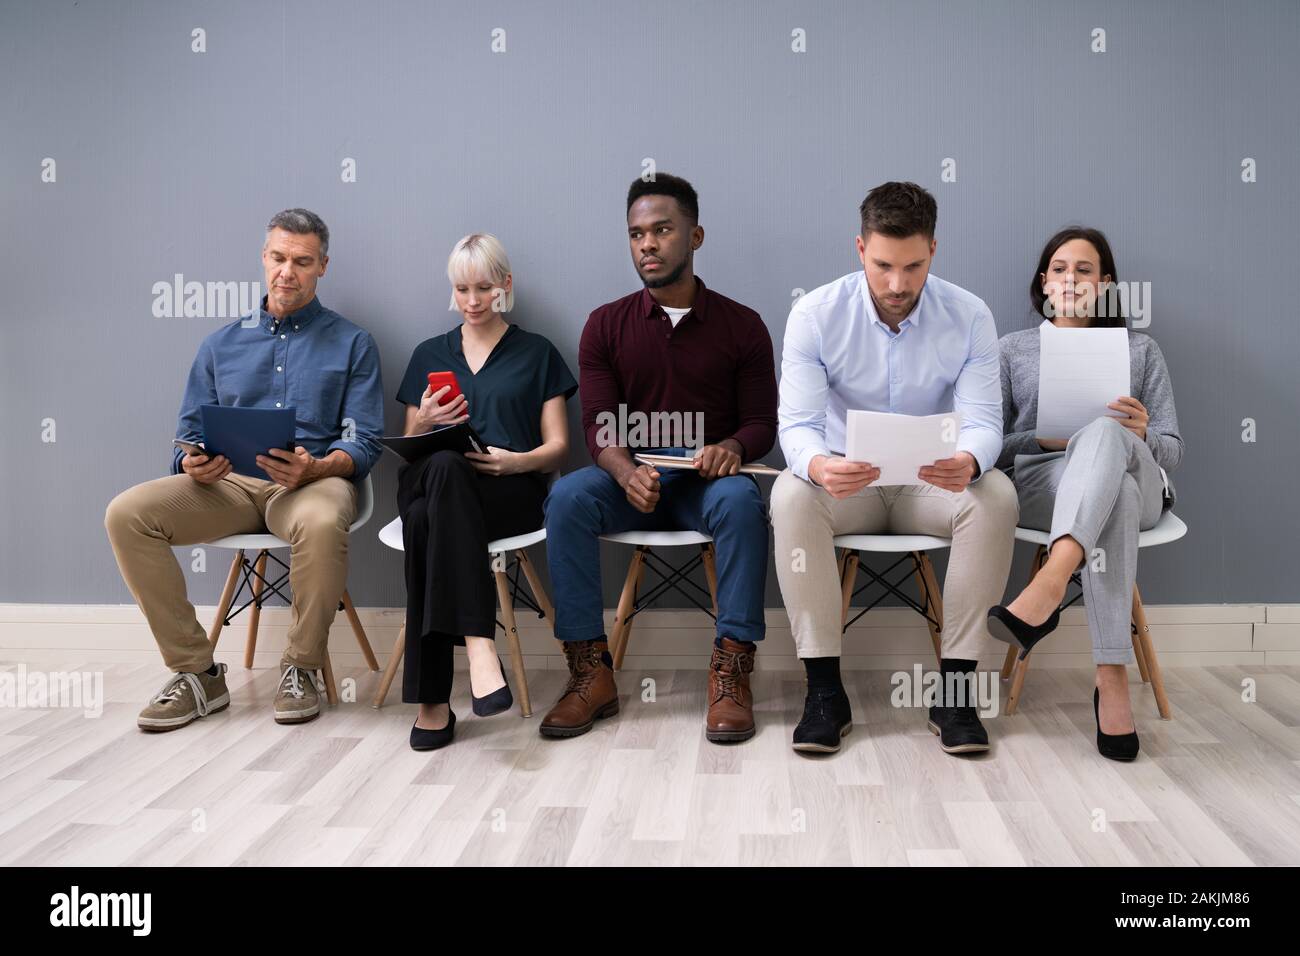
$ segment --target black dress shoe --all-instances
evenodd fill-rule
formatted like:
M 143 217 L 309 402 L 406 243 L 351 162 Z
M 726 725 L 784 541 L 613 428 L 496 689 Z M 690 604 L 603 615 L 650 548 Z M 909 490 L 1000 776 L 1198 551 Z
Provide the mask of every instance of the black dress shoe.
M 979 718 L 975 707 L 970 706 L 952 707 L 930 706 L 928 728 L 940 738 L 942 749 L 949 754 L 959 754 L 989 751 L 988 735 Z
M 793 749 L 800 752 L 833 753 L 840 749 L 842 738 L 850 732 L 852 725 L 851 705 L 845 691 L 842 687 L 833 689 L 821 688 L 808 688 L 802 717 L 793 734 Z
M 471 688 L 472 710 L 475 715 L 481 717 L 488 717 L 508 710 L 514 705 L 514 699 L 507 680 L 503 686 L 483 697 L 474 696 Z M 506 680 L 504 670 L 498 656 L 498 664 L 501 670 L 503 680 Z
M 1097 725 L 1097 747 L 1100 754 L 1110 759 L 1120 761 L 1131 761 L 1135 759 L 1139 751 L 1139 740 L 1136 730 L 1127 734 L 1112 735 L 1103 733 L 1100 729 L 1099 714 L 1099 689 L 1094 688 L 1094 714 Z
M 427 751 L 439 749 L 446 746 L 452 742 L 456 720 L 455 712 L 449 710 L 448 724 L 442 729 L 424 729 L 413 725 L 410 737 L 410 745 L 413 750 L 420 751 Z
M 1060 608 L 1055 609 L 1046 621 L 1037 626 L 1028 625 L 1000 604 L 989 609 L 987 625 L 989 632 L 994 638 L 1021 648 L 1020 657 L 1024 657 L 1040 641 L 1057 628 L 1060 620 Z

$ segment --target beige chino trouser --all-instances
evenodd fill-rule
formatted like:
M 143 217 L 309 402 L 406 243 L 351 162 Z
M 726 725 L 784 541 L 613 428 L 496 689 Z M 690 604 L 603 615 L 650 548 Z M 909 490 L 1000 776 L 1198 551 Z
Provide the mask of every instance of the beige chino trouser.
M 132 486 L 114 498 L 106 509 L 105 524 L 122 576 L 146 618 L 168 668 L 174 671 L 198 672 L 213 665 L 212 648 L 187 596 L 183 574 L 171 547 L 206 543 L 229 534 L 270 532 L 290 543 L 291 620 L 284 660 L 312 671 L 323 667 L 328 632 L 346 585 L 349 528 L 356 514 L 357 494 L 352 481 L 334 475 L 291 491 L 271 481 L 233 474 L 207 486 L 181 473 Z
M 1018 513 L 1017 493 L 1011 481 L 1000 471 L 992 468 L 958 494 L 929 485 L 868 486 L 849 498 L 837 499 L 820 487 L 785 470 L 777 479 L 770 499 L 778 578 L 799 658 L 842 656 L 841 588 L 832 537 L 839 534 L 902 533 L 951 537 L 952 541 L 943 589 L 944 622 L 941 638 L 942 658 L 979 660 L 989 638 L 986 623 L 988 608 L 1001 602 L 1010 568 Z

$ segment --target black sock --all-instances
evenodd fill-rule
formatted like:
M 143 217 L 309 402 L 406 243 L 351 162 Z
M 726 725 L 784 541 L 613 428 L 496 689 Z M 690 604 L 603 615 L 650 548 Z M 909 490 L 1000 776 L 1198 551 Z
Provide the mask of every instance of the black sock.
M 974 678 L 978 664 L 977 660 L 943 658 L 940 669 L 942 679 L 940 690 L 941 706 L 959 706 L 976 707 L 976 690 Z M 956 696 L 959 680 L 955 677 L 949 680 L 949 675 L 967 675 L 966 691 L 960 697 Z M 949 693 L 950 682 L 954 693 Z
M 808 689 L 825 689 L 842 691 L 843 687 L 840 674 L 840 659 L 837 655 L 832 657 L 804 658 L 803 663 L 806 669 Z

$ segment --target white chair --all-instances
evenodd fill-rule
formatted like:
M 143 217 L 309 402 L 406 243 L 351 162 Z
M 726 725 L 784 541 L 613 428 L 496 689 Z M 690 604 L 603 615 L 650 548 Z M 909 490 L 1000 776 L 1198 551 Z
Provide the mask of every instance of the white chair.
M 876 534 L 844 534 L 833 537 L 834 546 L 842 551 L 839 560 L 842 607 L 842 632 L 882 601 L 887 595 L 892 594 L 923 616 L 927 622 L 937 662 L 942 660 L 941 637 L 943 625 L 942 595 L 927 551 L 950 548 L 952 539 L 928 535 L 880 533 Z M 878 573 L 860 562 L 860 553 L 900 554 L 891 566 Z M 878 585 L 882 592 L 850 620 L 848 616 L 852 598 Z M 919 601 L 899 589 L 909 575 L 915 580 Z M 898 580 L 890 581 L 888 577 L 904 562 L 908 565 Z M 858 589 L 856 583 L 858 570 L 867 574 L 869 580 Z
M 1131 633 L 1135 657 L 1143 683 L 1151 684 L 1161 719 L 1172 719 L 1156 653 L 1150 637 L 1149 630 L 1139 591 L 1135 583 L 1132 602 Z M 1005 714 L 1015 714 L 1028 666 L 1028 655 L 1022 654 L 1015 645 L 1008 648 L 1001 673 L 1002 679 L 1012 678 Z M 1139 533 L 1138 549 L 1160 545 L 1181 539 L 1187 532 L 1187 525 L 1172 512 L 1166 509 L 1154 528 Z M 1017 527 L 1015 531 L 1016 540 L 1036 544 L 1037 548 L 1031 564 L 1030 577 L 1031 581 L 1046 560 L 1049 532 Z M 1062 607 L 1068 607 L 1082 598 L 1082 590 Z M 1080 575 L 1077 571 L 1070 579 L 1075 584 L 1080 585 Z
M 506 632 L 513 672 L 518 689 L 522 717 L 531 717 L 532 711 L 523 658 L 514 613 L 515 602 L 519 601 L 542 617 L 546 618 L 554 631 L 554 610 L 525 549 L 546 539 L 545 528 L 535 531 L 490 541 L 487 550 L 495 579 L 498 599 L 505 622 L 496 622 Z M 403 657 L 405 645 L 405 623 L 403 623 L 381 681 L 372 702 L 374 709 L 382 707 Z M 388 547 L 405 552 L 401 516 L 387 523 L 379 532 L 379 540 Z M 519 575 L 521 569 L 532 592 L 532 599 L 520 588 Z M 513 567 L 513 579 L 509 573 Z
M 226 536 L 210 542 L 206 546 L 236 550 L 209 637 L 214 650 L 223 628 L 245 609 L 250 611 L 244 666 L 251 669 L 253 663 L 264 590 L 268 588 L 288 604 L 292 599 L 282 590 L 289 580 L 289 565 L 270 552 L 274 549 L 288 548 L 290 543 L 270 533 L 252 533 Z M 378 671 L 378 664 L 346 587 L 339 607 L 347 616 L 369 669 Z M 350 534 L 366 524 L 373 512 L 373 494 L 371 478 L 368 473 L 358 489 L 356 517 L 349 529 Z M 326 643 L 323 672 L 328 703 L 337 704 L 337 689 Z M 264 575 L 268 557 L 278 565 L 274 582 Z M 246 587 L 250 598 L 231 613 L 230 607 L 243 595 Z M 255 552 L 255 558 L 247 558 L 247 552 Z
M 632 531 L 600 535 L 601 540 L 635 546 L 615 615 L 613 629 L 609 642 L 614 670 L 620 670 L 629 641 L 634 617 L 669 590 L 676 591 L 715 620 L 718 614 L 715 554 L 712 537 L 695 531 Z M 655 548 L 692 546 L 699 546 L 699 553 L 682 566 L 674 566 L 653 552 Z M 647 566 L 659 576 L 659 582 L 644 595 L 640 594 Z M 707 592 L 688 576 L 702 564 L 704 569 L 708 586 Z M 703 605 L 682 585 L 687 585 L 711 601 L 711 609 Z

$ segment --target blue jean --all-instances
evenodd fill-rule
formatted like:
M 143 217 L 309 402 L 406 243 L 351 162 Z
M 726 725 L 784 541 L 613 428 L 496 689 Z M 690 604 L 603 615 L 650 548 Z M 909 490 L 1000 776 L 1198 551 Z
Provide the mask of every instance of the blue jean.
M 693 530 L 713 537 L 716 557 L 718 614 L 716 635 L 738 641 L 760 642 L 765 634 L 763 603 L 769 549 L 767 509 L 755 480 L 745 474 L 708 480 L 689 469 L 663 469 L 660 473 L 661 496 L 652 514 L 639 512 L 627 501 L 625 492 L 603 468 L 592 465 L 566 475 L 554 484 L 545 503 L 546 544 L 556 615 L 555 637 L 563 641 L 590 640 L 604 637 L 603 607 L 598 536 L 634 530 Z M 660 449 L 660 454 L 691 454 L 684 449 Z

